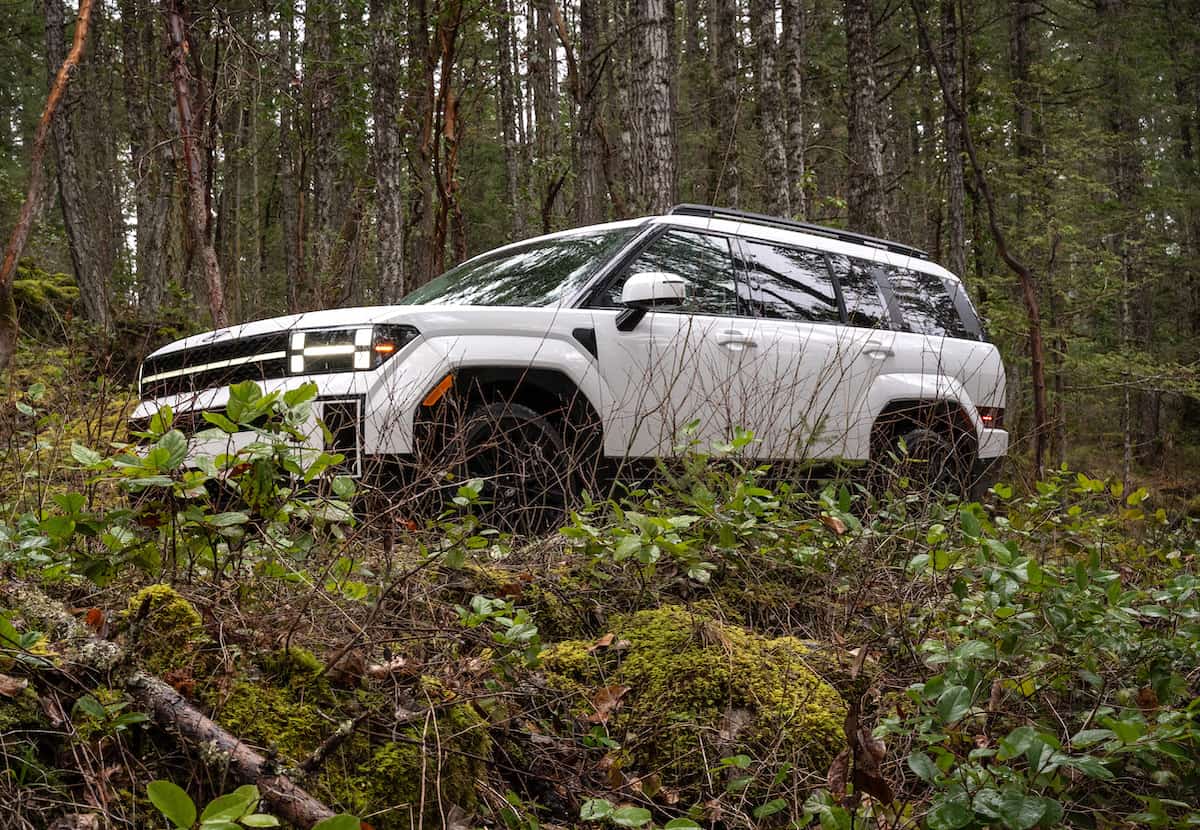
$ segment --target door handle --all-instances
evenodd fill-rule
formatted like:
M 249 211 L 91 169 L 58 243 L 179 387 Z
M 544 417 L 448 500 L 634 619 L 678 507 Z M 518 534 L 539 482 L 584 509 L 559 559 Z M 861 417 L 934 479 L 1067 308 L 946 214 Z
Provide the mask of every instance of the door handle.
M 717 340 L 718 344 L 726 347 L 733 351 L 740 351 L 744 349 L 756 347 L 757 344 L 750 333 L 737 330 L 727 330 L 720 333 Z
M 868 342 L 864 354 L 869 358 L 876 360 L 882 360 L 894 356 L 894 350 L 884 344 L 876 342 Z

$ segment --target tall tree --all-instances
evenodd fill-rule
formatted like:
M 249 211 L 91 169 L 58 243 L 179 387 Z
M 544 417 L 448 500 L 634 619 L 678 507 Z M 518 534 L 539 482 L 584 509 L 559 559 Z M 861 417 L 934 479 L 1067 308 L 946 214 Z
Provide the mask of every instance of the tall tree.
M 495 0 L 495 35 L 498 49 L 497 60 L 497 111 L 500 122 L 503 147 L 505 183 L 505 205 L 509 215 L 509 226 L 513 237 L 521 238 L 526 235 L 522 191 L 522 153 L 518 140 L 520 110 L 519 101 L 519 74 L 516 69 L 517 60 L 514 45 L 512 0 Z
M 946 185 L 946 266 L 959 277 L 966 275 L 965 187 L 962 152 L 962 135 L 958 120 L 948 107 L 944 107 L 942 123 L 945 159 Z M 953 94 L 959 107 L 963 106 L 962 79 L 958 46 L 957 0 L 941 0 L 941 61 Z
M 740 207 L 740 175 L 737 139 L 740 96 L 739 53 L 738 45 L 740 26 L 737 0 L 711 0 L 711 16 L 710 51 L 716 68 L 717 86 L 711 98 L 711 127 L 714 137 L 709 165 L 714 177 L 710 190 L 714 195 L 714 201 L 723 201 L 730 207 Z
M 657 213 L 666 211 L 676 199 L 676 159 L 672 85 L 674 73 L 672 62 L 673 5 L 664 0 L 633 0 L 635 34 L 630 86 L 633 115 L 633 165 L 634 201 L 640 211 Z
M 73 70 L 77 67 L 83 54 L 90 22 L 93 0 L 81 0 L 71 49 L 62 62 L 51 85 L 42 114 L 35 131 L 29 163 L 29 183 L 16 222 L 0 264 L 0 371 L 8 366 L 16 349 L 18 330 L 17 312 L 12 289 L 18 261 L 23 251 L 40 205 L 44 175 L 43 161 L 52 121 L 66 89 Z
M 210 216 L 201 161 L 195 139 L 195 130 L 199 121 L 193 111 L 190 73 L 187 66 L 187 47 L 186 10 L 181 0 L 168 0 L 166 11 L 166 25 L 170 47 L 171 79 L 176 101 L 176 112 L 183 165 L 186 175 L 186 196 L 188 227 L 194 250 L 198 254 L 211 317 L 215 326 L 224 328 L 228 323 L 224 284 L 217 257 L 210 234 Z
M 109 284 L 115 261 L 114 241 L 108 233 L 111 229 L 105 221 L 102 206 L 93 201 L 80 157 L 83 152 L 78 134 L 84 101 L 79 83 L 67 87 L 54 115 L 53 126 L 58 191 L 73 267 L 86 317 L 103 329 L 111 328 L 112 317 L 109 302 Z M 44 0 L 47 68 L 52 83 L 66 57 L 63 0 Z
M 750 10 L 754 39 L 753 50 L 757 57 L 755 65 L 758 122 L 762 137 L 765 177 L 763 182 L 764 200 L 768 212 L 775 215 L 786 216 L 790 214 L 790 188 L 784 139 L 784 123 L 776 56 L 776 8 L 774 0 L 750 0 Z
M 881 108 L 879 104 L 875 68 L 876 61 L 871 0 L 844 0 L 844 18 L 846 31 L 848 102 L 848 154 L 849 172 L 847 190 L 848 218 L 851 229 L 882 237 L 888 235 L 889 223 L 885 200 Z
M 372 84 L 373 160 L 375 177 L 376 249 L 380 302 L 395 303 L 406 293 L 404 258 L 404 224 L 403 153 L 399 103 L 401 38 L 403 22 L 399 0 L 370 0 L 370 19 L 372 31 Z
M 604 204 L 605 188 L 603 167 L 605 155 L 603 124 L 600 115 L 599 93 L 608 58 L 602 41 L 603 33 L 602 6 L 600 0 L 580 0 L 580 48 L 581 62 L 576 73 L 574 95 L 577 101 L 576 152 L 577 189 L 575 217 L 578 224 L 592 224 L 602 221 L 606 215 Z
M 805 158 L 807 139 L 805 113 L 806 18 L 803 0 L 782 0 L 782 43 L 785 109 L 787 116 L 787 129 L 786 138 L 790 209 L 792 214 L 800 218 L 806 218 L 808 213 L 806 182 L 806 162 Z

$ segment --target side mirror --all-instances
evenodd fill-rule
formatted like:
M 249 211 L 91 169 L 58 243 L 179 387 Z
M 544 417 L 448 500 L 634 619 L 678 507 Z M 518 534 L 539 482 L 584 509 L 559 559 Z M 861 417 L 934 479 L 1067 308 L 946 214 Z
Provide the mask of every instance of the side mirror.
M 622 289 L 621 304 L 627 307 L 648 309 L 659 306 L 672 306 L 682 304 L 686 298 L 687 281 L 678 275 L 666 272 L 639 272 L 628 277 Z

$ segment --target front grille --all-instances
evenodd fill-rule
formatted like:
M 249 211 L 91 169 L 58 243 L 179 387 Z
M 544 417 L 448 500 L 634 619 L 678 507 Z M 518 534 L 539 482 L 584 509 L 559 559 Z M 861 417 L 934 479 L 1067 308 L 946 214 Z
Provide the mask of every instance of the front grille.
M 249 380 L 261 381 L 287 376 L 288 335 L 286 331 L 225 341 L 208 345 L 201 345 L 149 358 L 143 364 L 141 390 L 143 399 L 176 394 L 187 394 Z

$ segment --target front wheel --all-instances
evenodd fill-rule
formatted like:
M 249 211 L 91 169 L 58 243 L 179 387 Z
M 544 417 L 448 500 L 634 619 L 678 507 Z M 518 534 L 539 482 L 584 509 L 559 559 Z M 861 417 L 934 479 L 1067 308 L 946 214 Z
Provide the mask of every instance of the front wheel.
M 456 456 L 456 466 L 464 479 L 480 479 L 483 483 L 482 497 L 491 504 L 489 518 L 503 530 L 531 532 L 545 530 L 564 516 L 571 492 L 572 472 L 561 433 L 548 418 L 523 405 L 497 403 L 479 406 L 469 414 L 451 442 Z

